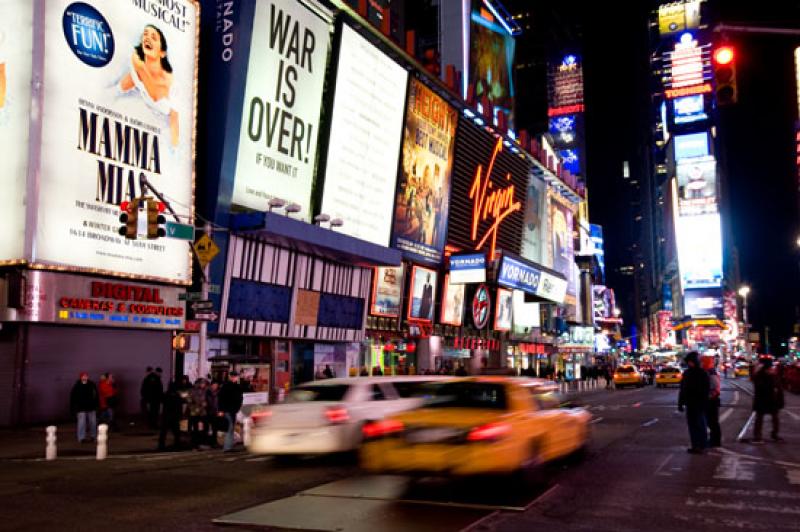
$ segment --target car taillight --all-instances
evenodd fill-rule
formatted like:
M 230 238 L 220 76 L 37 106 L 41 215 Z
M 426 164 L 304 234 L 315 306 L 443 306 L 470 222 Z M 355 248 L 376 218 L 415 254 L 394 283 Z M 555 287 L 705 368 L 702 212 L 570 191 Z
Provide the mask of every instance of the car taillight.
M 326 410 L 325 415 L 329 422 L 335 424 L 339 423 L 343 423 L 349 421 L 349 414 L 346 408 L 340 407 L 330 408 Z
M 493 441 L 505 436 L 511 431 L 511 426 L 504 423 L 490 423 L 475 428 L 470 431 L 467 436 L 467 440 L 472 442 L 483 441 Z
M 250 417 L 254 425 L 256 425 L 267 422 L 271 418 L 272 414 L 272 410 L 265 410 L 252 413 Z
M 362 429 L 362 432 L 365 439 L 372 439 L 403 431 L 404 429 L 404 424 L 397 420 L 381 420 L 366 424 Z

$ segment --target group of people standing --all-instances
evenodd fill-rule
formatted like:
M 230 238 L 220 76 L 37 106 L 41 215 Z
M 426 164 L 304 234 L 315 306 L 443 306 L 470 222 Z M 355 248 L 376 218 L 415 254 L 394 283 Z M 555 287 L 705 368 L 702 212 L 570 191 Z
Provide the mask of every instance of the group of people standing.
M 78 379 L 71 389 L 70 398 L 70 410 L 77 420 L 77 438 L 80 443 L 96 441 L 97 434 L 98 410 L 101 423 L 107 424 L 111 430 L 117 430 L 116 419 L 114 413 L 119 401 L 119 391 L 112 373 L 105 373 L 100 376 L 99 386 L 90 380 L 88 372 L 81 372 Z
M 688 369 L 683 372 L 678 400 L 678 408 L 681 412 L 685 411 L 691 444 L 687 451 L 692 454 L 703 454 L 707 448 L 720 447 L 722 439 L 719 418 L 721 383 L 713 357 L 701 357 L 697 352 L 689 352 L 684 359 Z M 754 434 L 751 443 L 759 444 L 763 443 L 762 434 L 764 416 L 768 414 L 772 417 L 772 441 L 780 441 L 778 411 L 784 407 L 783 392 L 779 377 L 775 371 L 770 357 L 763 357 L 750 377 L 753 383 L 753 410 L 755 414 Z

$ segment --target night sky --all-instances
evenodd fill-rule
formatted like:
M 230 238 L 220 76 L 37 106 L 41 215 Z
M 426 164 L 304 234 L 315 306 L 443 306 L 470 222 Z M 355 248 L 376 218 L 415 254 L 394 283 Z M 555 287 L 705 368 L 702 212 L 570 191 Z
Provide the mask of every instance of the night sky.
M 727 34 L 737 53 L 739 104 L 720 111 L 720 127 L 728 153 L 729 180 L 728 185 L 733 240 L 740 254 L 741 278 L 752 287 L 748 305 L 753 331 L 769 326 L 773 352 L 791 334 L 800 292 L 800 251 L 795 242 L 800 233 L 796 171 L 794 165 L 794 124 L 798 116 L 792 52 L 800 42 L 800 30 L 797 36 Z M 613 9 L 609 3 L 571 2 L 561 8 L 567 22 L 583 28 L 587 135 L 587 165 L 591 219 L 605 227 L 607 268 L 611 270 L 631 263 L 626 247 L 630 244 L 630 210 L 624 198 L 626 185 L 622 179 L 622 160 L 630 160 L 633 173 L 642 162 L 640 148 L 648 126 L 648 40 L 647 19 L 650 6 L 645 2 L 626 3 Z M 800 2 L 745 2 L 726 0 L 720 3 L 722 22 L 788 28 L 800 28 Z M 630 281 L 612 273 L 608 283 L 619 291 L 631 289 Z

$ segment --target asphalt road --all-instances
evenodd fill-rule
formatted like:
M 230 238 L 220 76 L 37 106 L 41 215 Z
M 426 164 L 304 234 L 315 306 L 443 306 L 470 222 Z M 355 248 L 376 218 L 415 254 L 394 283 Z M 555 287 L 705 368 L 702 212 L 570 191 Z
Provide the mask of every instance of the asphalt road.
M 584 530 L 800 530 L 800 460 L 793 457 L 800 441 L 800 397 L 790 396 L 783 416 L 785 443 L 756 446 L 736 441 L 750 414 L 749 385 L 742 380 L 723 383 L 723 450 L 701 456 L 686 454 L 688 438 L 684 417 L 675 410 L 676 390 L 650 388 L 593 392 L 581 397 L 594 416 L 592 443 L 583 460 L 554 464 L 545 469 L 543 483 L 522 490 L 505 485 L 424 483 L 408 491 L 399 477 L 363 477 L 354 463 L 341 458 L 309 459 L 286 464 L 245 453 L 222 454 L 218 451 L 112 456 L 103 462 L 73 456 L 50 463 L 37 460 L 2 460 L 0 482 L 1 530 L 75 530 L 79 529 L 150 530 L 221 530 L 212 520 L 233 515 L 249 529 L 261 529 L 265 526 L 336 530 Z

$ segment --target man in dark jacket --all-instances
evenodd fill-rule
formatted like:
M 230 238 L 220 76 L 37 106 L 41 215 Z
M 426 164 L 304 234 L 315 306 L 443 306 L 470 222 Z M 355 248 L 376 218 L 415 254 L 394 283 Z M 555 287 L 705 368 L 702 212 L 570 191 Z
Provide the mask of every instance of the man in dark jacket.
M 148 372 L 143 380 L 140 391 L 142 404 L 144 408 L 149 426 L 153 429 L 157 429 L 160 406 L 163 398 L 163 384 L 161 378 L 161 368 L 157 368 L 156 371 L 152 371 L 152 367 L 148 367 Z
M 223 416 L 227 423 L 227 427 L 223 447 L 223 452 L 229 452 L 233 450 L 234 444 L 234 431 L 237 414 L 241 408 L 243 401 L 243 391 L 239 381 L 239 376 L 236 371 L 232 371 L 229 375 L 229 380 L 224 383 L 220 389 L 218 397 L 219 416 Z
M 70 400 L 70 407 L 73 414 L 77 416 L 77 438 L 80 443 L 87 441 L 94 441 L 97 435 L 96 412 L 99 406 L 99 397 L 98 390 L 94 382 L 89 379 L 89 373 L 82 372 L 79 379 L 74 385 L 71 391 Z M 88 423 L 89 435 L 87 439 L 87 425 Z
M 170 381 L 167 391 L 163 398 L 163 404 L 161 426 L 159 437 L 158 446 L 158 450 L 165 450 L 167 433 L 171 432 L 173 436 L 173 449 L 178 450 L 180 446 L 180 423 L 183 412 L 183 400 L 179 392 L 178 385 L 175 381 Z
M 755 413 L 754 436 L 751 442 L 757 444 L 763 443 L 762 434 L 764 415 L 769 414 L 772 418 L 772 431 L 771 436 L 774 441 L 782 441 L 779 435 L 779 410 L 784 407 L 783 391 L 777 376 L 773 370 L 771 358 L 764 357 L 752 377 L 754 391 L 753 402 L 753 409 Z
M 683 412 L 685 406 L 687 422 L 692 446 L 686 451 L 693 454 L 702 454 L 707 446 L 708 435 L 705 412 L 709 398 L 710 388 L 709 376 L 700 366 L 698 353 L 693 351 L 684 358 L 688 367 L 683 374 L 681 382 L 678 403 L 678 409 Z

